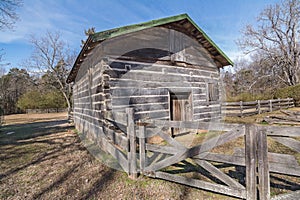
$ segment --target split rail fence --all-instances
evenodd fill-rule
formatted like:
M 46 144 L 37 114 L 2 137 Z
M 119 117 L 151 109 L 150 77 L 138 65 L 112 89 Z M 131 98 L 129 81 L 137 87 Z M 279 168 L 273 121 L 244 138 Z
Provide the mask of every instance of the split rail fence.
M 294 107 L 294 101 L 291 97 L 286 99 L 279 99 L 263 100 L 259 100 L 247 102 L 239 101 L 241 102 L 227 102 L 222 104 L 222 112 L 228 116 L 238 116 L 242 117 L 245 116 L 249 116 L 266 112 L 270 112 L 281 109 Z
M 118 162 L 121 167 L 128 173 L 131 178 L 137 178 L 138 174 L 170 181 L 206 190 L 240 198 L 245 199 L 270 199 L 270 173 L 300 177 L 300 167 L 295 157 L 292 155 L 276 153 L 268 151 L 268 142 L 269 138 L 278 142 L 295 152 L 300 153 L 300 127 L 280 127 L 214 123 L 213 125 L 207 122 L 170 121 L 156 120 L 138 121 L 134 119 L 134 113 L 133 109 L 127 109 L 126 113 L 112 112 L 108 112 L 104 113 L 105 119 L 120 126 L 119 130 L 107 132 L 109 131 L 104 132 L 101 144 L 103 150 L 111 154 Z M 171 137 L 168 132 L 171 128 L 218 131 L 218 134 L 195 146 L 189 147 L 181 143 L 175 138 Z M 243 140 L 244 147 L 235 149 L 233 154 L 215 153 L 212 149 L 234 141 L 239 138 Z M 227 165 L 235 167 L 237 169 L 243 168 L 242 178 L 237 178 L 231 175 L 220 168 L 219 165 Z M 158 136 L 165 141 L 161 144 L 150 142 L 149 137 Z M 184 174 L 192 171 L 206 177 L 205 179 L 186 176 Z

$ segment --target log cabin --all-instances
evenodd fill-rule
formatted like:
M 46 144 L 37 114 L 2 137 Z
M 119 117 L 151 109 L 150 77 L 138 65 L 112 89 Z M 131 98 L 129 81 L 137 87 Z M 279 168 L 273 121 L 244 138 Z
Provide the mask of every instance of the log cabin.
M 187 14 L 179 15 L 99 32 L 89 36 L 77 58 L 66 82 L 73 84 L 73 109 L 75 126 L 82 132 L 88 132 L 95 129 L 102 130 L 112 128 L 103 117 L 103 113 L 109 111 L 125 112 L 126 108 L 130 107 L 134 108 L 134 120 L 153 119 L 184 121 L 210 121 L 219 120 L 221 115 L 221 95 L 220 68 L 234 64 L 225 54 Z M 92 135 L 97 135 L 93 130 Z

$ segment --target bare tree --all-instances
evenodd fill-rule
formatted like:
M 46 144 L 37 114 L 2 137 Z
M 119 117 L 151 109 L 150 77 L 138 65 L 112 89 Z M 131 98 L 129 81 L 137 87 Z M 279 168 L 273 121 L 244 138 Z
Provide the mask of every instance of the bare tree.
M 286 0 L 279 4 L 271 5 L 264 9 L 257 19 L 257 26 L 247 25 L 243 33 L 243 38 L 238 41 L 239 46 L 244 49 L 246 53 L 259 52 L 260 54 L 264 54 L 264 59 L 266 59 L 269 67 L 278 80 L 282 81 L 285 85 L 295 85 L 299 83 L 299 75 L 300 71 L 299 67 L 300 51 L 298 38 L 300 38 L 300 0 Z
M 68 106 L 68 110 L 70 113 L 71 107 L 70 95 L 71 91 L 68 85 L 66 84 L 66 80 L 70 70 L 75 60 L 75 53 L 71 51 L 66 43 L 61 38 L 61 34 L 57 32 L 55 33 L 51 32 L 47 32 L 43 37 L 38 38 L 32 35 L 30 41 L 34 48 L 34 50 L 30 58 L 27 63 L 28 67 L 33 68 L 35 72 L 43 74 L 47 74 L 55 81 L 52 85 L 61 91 L 65 99 Z
M 6 29 L 6 28 L 10 29 L 12 28 L 14 23 L 18 20 L 18 16 L 16 12 L 16 9 L 21 6 L 23 1 L 21 0 L 0 0 L 0 30 Z

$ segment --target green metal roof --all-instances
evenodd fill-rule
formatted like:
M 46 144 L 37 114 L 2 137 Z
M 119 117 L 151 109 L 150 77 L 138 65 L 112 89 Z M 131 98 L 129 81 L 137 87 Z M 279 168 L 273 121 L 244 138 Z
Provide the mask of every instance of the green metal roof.
M 233 65 L 233 63 L 228 57 L 212 40 L 190 17 L 186 14 L 182 14 L 174 16 L 163 18 L 142 23 L 131 25 L 125 26 L 104 31 L 96 33 L 90 36 L 87 40 L 84 46 L 79 54 L 71 71 L 67 80 L 68 83 L 72 82 L 75 78 L 80 67 L 82 61 L 86 52 L 92 49 L 88 46 L 94 43 L 98 43 L 110 38 L 112 38 L 126 34 L 154 27 L 156 27 L 175 22 L 183 20 L 188 20 L 193 26 L 203 37 L 207 41 L 211 47 L 213 47 L 222 58 L 223 62 L 223 66 L 229 65 Z
M 150 21 L 142 23 L 131 25 L 121 27 L 104 31 L 96 33 L 92 35 L 92 40 L 93 42 L 102 41 L 111 38 L 116 37 L 121 35 L 138 31 L 143 30 L 149 28 L 155 27 L 169 23 L 175 22 L 181 20 L 186 19 L 191 23 L 192 23 L 194 27 L 198 30 L 211 45 L 216 48 L 216 49 L 227 61 L 230 65 L 233 65 L 233 63 L 228 57 L 212 40 L 187 14 L 182 14 L 180 15 L 174 16 Z

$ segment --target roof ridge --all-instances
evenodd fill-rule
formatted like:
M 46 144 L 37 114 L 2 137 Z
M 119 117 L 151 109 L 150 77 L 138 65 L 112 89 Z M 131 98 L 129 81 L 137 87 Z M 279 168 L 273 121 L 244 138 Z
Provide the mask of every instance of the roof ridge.
M 127 33 L 129 33 L 160 25 L 163 24 L 181 20 L 184 19 L 190 19 L 190 18 L 187 13 L 183 13 L 178 15 L 166 17 L 158 19 L 156 19 L 145 22 L 133 24 L 110 29 L 103 31 L 98 32 L 91 35 L 93 42 L 104 40 L 109 38 L 114 37 Z M 130 27 L 131 31 L 129 29 Z
M 222 67 L 228 65 L 233 65 L 233 62 L 229 58 L 216 44 L 190 17 L 187 13 L 177 15 L 158 19 L 151 20 L 146 22 L 136 24 L 128 25 L 99 32 L 89 36 L 86 42 L 80 52 L 68 77 L 67 82 L 71 82 L 75 77 L 79 68 L 84 57 L 86 51 L 90 51 L 94 48 L 89 48 L 88 44 L 95 43 L 100 43 L 105 40 L 116 37 L 126 34 L 151 28 L 165 25 L 166 24 L 173 23 L 182 20 L 187 20 L 200 34 L 202 39 L 203 37 L 205 41 L 207 41 L 210 46 L 214 50 L 209 50 L 211 54 L 215 50 L 220 57 L 225 60 L 221 61 L 217 58 L 215 59 L 221 63 L 220 66 Z M 203 43 L 197 39 L 198 43 Z M 79 58 L 83 57 L 82 59 Z

